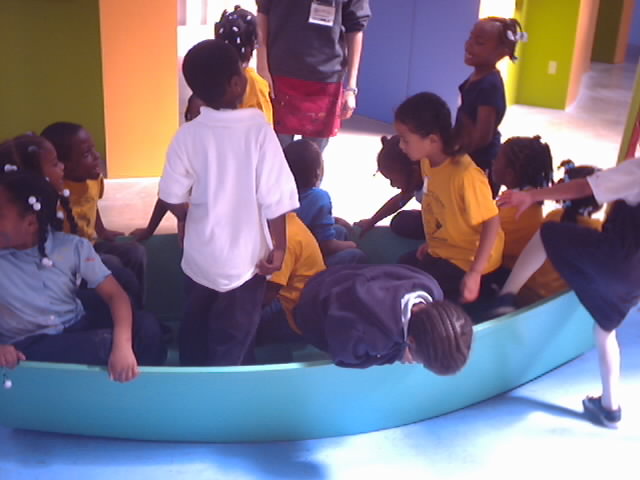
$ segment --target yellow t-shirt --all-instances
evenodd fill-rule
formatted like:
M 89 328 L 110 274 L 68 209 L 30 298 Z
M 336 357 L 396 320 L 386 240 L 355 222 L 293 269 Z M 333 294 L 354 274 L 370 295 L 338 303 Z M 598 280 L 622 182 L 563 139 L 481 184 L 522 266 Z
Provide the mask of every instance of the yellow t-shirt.
M 82 182 L 77 182 L 65 180 L 64 184 L 65 188 L 69 190 L 70 194 L 69 198 L 72 211 L 78 226 L 78 235 L 85 238 L 94 243 L 97 239 L 96 228 L 96 222 L 98 207 L 98 200 L 102 198 L 104 193 L 104 180 L 102 176 L 95 180 L 89 180 Z M 70 228 L 69 223 L 65 221 L 65 232 L 70 233 Z
M 548 259 L 538 271 L 528 280 L 519 296 L 523 303 L 530 303 L 559 293 L 568 290 L 569 287 L 554 268 Z M 598 230 L 602 230 L 602 222 L 599 220 L 582 216 L 577 216 L 577 224 Z M 558 209 L 551 212 L 544 218 L 544 222 L 560 222 L 564 209 Z
M 323 257 L 317 242 L 313 235 L 295 213 L 289 213 L 286 218 L 287 232 L 287 247 L 283 263 L 282 269 L 272 275 L 269 281 L 282 285 L 278 295 L 288 319 L 289 324 L 294 331 L 301 333 L 294 322 L 293 311 L 307 282 L 311 277 L 325 269 Z
M 524 248 L 539 228 L 543 221 L 543 215 L 542 206 L 538 204 L 534 204 L 524 211 L 520 217 L 516 219 L 517 210 L 515 207 L 501 208 L 499 211 L 501 226 L 505 236 L 503 259 L 502 265 L 510 269 L 514 266 L 515 262 Z
M 443 165 L 433 168 L 427 158 L 421 161 L 421 171 L 424 179 L 422 209 L 423 223 L 429 251 L 432 256 L 446 259 L 466 271 L 470 269 L 476 254 L 484 222 L 498 215 L 498 209 L 493 199 L 487 178 L 483 171 L 477 167 L 467 154 L 450 158 Z M 501 265 L 504 242 L 504 234 L 500 228 L 484 273 L 491 272 Z
M 245 67 L 245 73 L 248 81 L 245 95 L 242 103 L 239 108 L 256 108 L 260 110 L 264 113 L 267 120 L 270 124 L 273 124 L 273 114 L 271 101 L 269 91 L 269 83 L 263 78 L 251 67 Z

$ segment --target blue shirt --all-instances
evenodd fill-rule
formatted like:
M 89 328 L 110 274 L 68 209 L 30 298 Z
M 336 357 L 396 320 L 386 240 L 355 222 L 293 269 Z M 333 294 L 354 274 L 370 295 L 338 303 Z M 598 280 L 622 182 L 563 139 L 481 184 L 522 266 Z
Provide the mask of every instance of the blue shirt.
M 311 232 L 319 243 L 336 238 L 336 233 L 334 227 L 335 221 L 332 215 L 332 206 L 330 197 L 327 191 L 318 188 L 313 188 L 300 194 L 299 199 L 300 206 L 296 212 L 298 216 Z
M 506 100 L 503 80 L 499 72 L 495 71 L 471 83 L 468 78 L 459 87 L 461 98 L 461 103 L 458 109 L 456 119 L 456 127 L 461 128 L 461 115 L 464 114 L 475 126 L 479 107 L 486 106 L 494 108 L 496 112 L 496 122 L 494 135 L 489 144 L 472 152 L 468 152 L 476 164 L 483 170 L 489 169 L 498 152 L 500 145 L 501 135 L 497 128 L 503 119 L 506 109 Z
M 45 246 L 47 254 L 54 264 L 50 267 L 42 265 L 37 246 L 26 250 L 0 249 L 0 340 L 0 344 L 11 344 L 31 335 L 61 333 L 64 329 L 78 320 L 84 315 L 84 310 L 76 295 L 80 279 L 86 280 L 89 288 L 96 288 L 111 274 L 102 262 L 89 241 L 80 237 L 59 232 L 49 233 Z

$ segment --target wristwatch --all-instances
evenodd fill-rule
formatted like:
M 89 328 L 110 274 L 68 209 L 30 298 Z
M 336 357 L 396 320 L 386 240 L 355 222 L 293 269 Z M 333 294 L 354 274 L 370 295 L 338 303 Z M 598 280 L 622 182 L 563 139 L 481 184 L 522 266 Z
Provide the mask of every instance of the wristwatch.
M 356 87 L 345 87 L 344 90 L 346 92 L 353 92 L 354 95 L 357 95 L 358 93 L 358 88 Z

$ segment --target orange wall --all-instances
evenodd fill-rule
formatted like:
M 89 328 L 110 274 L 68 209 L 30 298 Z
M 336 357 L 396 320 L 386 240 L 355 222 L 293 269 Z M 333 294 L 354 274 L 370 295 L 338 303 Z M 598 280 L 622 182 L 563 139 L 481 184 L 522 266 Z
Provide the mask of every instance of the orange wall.
M 585 73 L 589 71 L 598 15 L 600 0 L 581 0 L 576 36 L 576 40 L 572 64 L 571 75 L 567 97 L 566 106 L 571 105 L 575 100 L 579 91 L 581 81 Z
M 176 72 L 177 54 L 177 0 L 100 0 L 100 18 L 105 112 L 107 174 L 112 178 L 160 176 L 163 166 L 167 147 L 178 125 L 178 84 Z
M 620 27 L 618 33 L 617 43 L 614 60 L 615 63 L 623 63 L 625 60 L 630 31 L 633 18 L 633 13 L 635 5 L 635 0 L 623 0 L 623 8 Z

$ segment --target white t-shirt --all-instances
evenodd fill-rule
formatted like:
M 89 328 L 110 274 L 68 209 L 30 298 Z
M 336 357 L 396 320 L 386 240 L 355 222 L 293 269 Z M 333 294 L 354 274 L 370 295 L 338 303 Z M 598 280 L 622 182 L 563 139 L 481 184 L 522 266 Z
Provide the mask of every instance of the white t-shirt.
M 167 159 L 159 186 L 159 197 L 166 202 L 176 204 L 188 202 L 190 204 L 185 227 L 184 252 L 182 262 L 183 271 L 197 283 L 218 291 L 229 291 L 243 284 L 255 274 L 257 263 L 267 255 L 272 246 L 266 220 L 275 218 L 299 207 L 296 185 L 273 129 L 266 121 L 263 113 L 254 108 L 220 111 L 202 106 L 201 113 L 196 119 L 181 126 L 168 149 Z
M 594 198 L 601 204 L 618 200 L 622 200 L 632 206 L 634 206 L 640 203 L 640 158 L 635 158 L 624 161 L 615 167 L 595 173 L 587 178 L 593 192 Z

